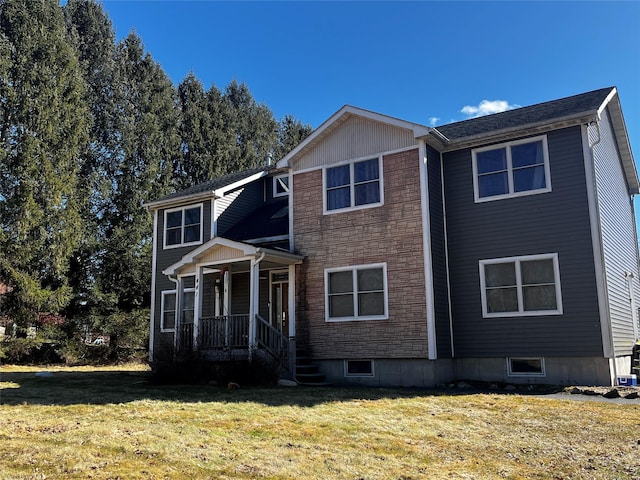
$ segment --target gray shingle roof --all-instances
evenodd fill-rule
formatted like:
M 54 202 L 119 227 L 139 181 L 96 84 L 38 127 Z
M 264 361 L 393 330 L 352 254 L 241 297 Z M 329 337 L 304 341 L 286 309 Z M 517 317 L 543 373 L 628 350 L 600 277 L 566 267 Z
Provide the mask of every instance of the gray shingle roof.
M 437 130 L 450 140 L 454 141 L 466 137 L 485 134 L 510 128 L 515 128 L 531 124 L 540 123 L 596 110 L 601 106 L 614 87 L 610 87 L 525 107 L 445 125 L 436 127 Z
M 255 174 L 267 171 L 276 167 L 272 165 L 270 166 L 262 166 L 238 172 L 233 172 L 211 180 L 207 182 L 192 186 L 184 190 L 167 195 L 151 202 L 152 204 L 163 203 L 168 201 L 199 194 L 207 193 L 228 186 L 245 179 Z

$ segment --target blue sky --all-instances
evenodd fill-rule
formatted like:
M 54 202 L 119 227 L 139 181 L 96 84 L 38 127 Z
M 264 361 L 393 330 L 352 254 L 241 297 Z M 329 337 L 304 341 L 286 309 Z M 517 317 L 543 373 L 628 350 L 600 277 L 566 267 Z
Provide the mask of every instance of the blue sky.
M 103 5 L 114 25 L 118 39 L 133 30 L 141 37 L 146 48 L 177 85 L 191 70 L 207 88 L 213 83 L 222 90 L 233 79 L 246 83 L 255 98 L 269 106 L 278 119 L 289 113 L 315 128 L 345 103 L 430 126 L 465 119 L 484 101 L 489 110 L 502 106 L 529 105 L 607 86 L 618 87 L 635 158 L 640 161 L 640 1 L 494 2 L 308 2 L 104 1 Z

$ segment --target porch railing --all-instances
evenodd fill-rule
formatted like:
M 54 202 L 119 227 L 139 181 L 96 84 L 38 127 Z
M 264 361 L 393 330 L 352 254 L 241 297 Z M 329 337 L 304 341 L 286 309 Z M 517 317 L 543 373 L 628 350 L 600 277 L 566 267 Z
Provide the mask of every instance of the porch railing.
M 288 369 L 288 365 L 286 361 L 288 357 L 288 348 L 289 342 L 288 338 L 259 315 L 256 315 L 256 341 L 258 348 L 262 348 L 265 350 L 284 367 Z
M 227 316 L 202 317 L 200 320 L 199 344 L 200 348 L 207 349 L 244 348 L 248 348 L 249 344 L 249 315 L 231 315 Z
M 178 351 L 184 352 L 188 352 L 193 350 L 193 341 L 194 323 L 181 323 L 179 326 L 177 343 L 178 347 Z
M 199 325 L 199 348 L 223 350 L 236 349 L 249 349 L 249 315 L 230 315 L 225 316 L 201 317 Z M 287 363 L 289 346 L 289 339 L 259 315 L 256 315 L 256 346 L 271 355 L 285 369 L 289 368 Z M 178 332 L 178 349 L 184 352 L 193 350 L 194 323 L 181 323 Z

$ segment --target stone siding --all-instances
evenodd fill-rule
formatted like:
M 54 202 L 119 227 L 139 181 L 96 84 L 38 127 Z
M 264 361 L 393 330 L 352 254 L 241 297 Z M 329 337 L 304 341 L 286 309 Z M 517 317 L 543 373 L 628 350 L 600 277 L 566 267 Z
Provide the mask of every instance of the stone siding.
M 417 149 L 385 156 L 383 162 L 384 205 L 347 212 L 323 215 L 322 169 L 314 170 L 293 175 L 293 215 L 296 252 L 305 255 L 305 262 L 297 269 L 297 336 L 300 344 L 308 346 L 315 359 L 343 358 L 427 358 L 427 332 L 420 185 L 419 155 Z M 389 320 L 325 322 L 325 299 L 324 270 L 328 268 L 377 263 L 387 263 L 388 304 Z

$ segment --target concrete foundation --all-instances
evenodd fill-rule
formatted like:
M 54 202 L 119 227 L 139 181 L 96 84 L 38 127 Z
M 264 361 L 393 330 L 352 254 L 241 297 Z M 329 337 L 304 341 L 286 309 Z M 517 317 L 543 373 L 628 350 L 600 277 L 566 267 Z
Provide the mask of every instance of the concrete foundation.
M 345 364 L 343 359 L 315 361 L 320 371 L 326 375 L 326 380 L 334 384 L 353 385 L 377 387 L 432 387 L 448 383 L 454 380 L 465 380 L 519 384 L 535 384 L 609 386 L 614 384 L 615 380 L 613 365 L 613 360 L 600 357 L 544 357 L 544 374 L 538 375 L 508 374 L 507 359 L 503 358 L 474 358 L 442 359 L 434 361 L 419 359 L 373 359 L 373 375 L 353 376 L 345 376 Z M 615 360 L 618 374 L 629 373 L 630 358 L 621 357 Z

